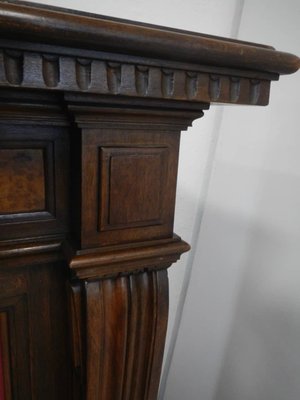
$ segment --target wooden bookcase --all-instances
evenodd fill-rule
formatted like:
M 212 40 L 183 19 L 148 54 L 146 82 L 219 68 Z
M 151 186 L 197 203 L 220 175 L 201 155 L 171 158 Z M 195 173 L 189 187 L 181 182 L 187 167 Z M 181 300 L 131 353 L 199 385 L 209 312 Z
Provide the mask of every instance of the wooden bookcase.
M 114 400 L 153 400 L 157 397 L 168 317 L 168 284 L 167 269 L 190 247 L 173 232 L 174 208 L 180 133 L 214 103 L 268 105 L 270 81 L 297 70 L 300 65 L 299 57 L 276 51 L 271 47 L 114 19 L 22 2 L 7 1 L 0 4 L 0 337 L 1 348 L 0 391 L 6 400 L 57 400 L 61 399 Z

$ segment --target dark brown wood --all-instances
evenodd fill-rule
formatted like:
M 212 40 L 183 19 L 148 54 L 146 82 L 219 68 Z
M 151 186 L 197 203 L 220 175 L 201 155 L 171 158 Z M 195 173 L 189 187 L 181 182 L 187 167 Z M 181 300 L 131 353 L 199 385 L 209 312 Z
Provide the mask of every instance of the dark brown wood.
M 0 210 L 1 214 L 13 214 L 25 212 L 33 212 L 45 210 L 45 191 L 44 168 L 44 157 L 42 149 L 0 149 L 0 183 L 1 187 L 0 204 Z
M 103 209 L 99 223 L 99 230 L 111 230 L 121 228 L 129 228 L 139 226 L 148 226 L 149 223 L 156 224 L 162 224 L 161 212 L 162 208 L 162 200 L 164 184 L 169 181 L 165 178 L 167 165 L 166 162 L 167 154 L 167 148 L 129 147 L 124 149 L 125 148 L 102 148 L 101 153 L 101 169 L 103 173 L 101 179 L 101 185 L 105 186 L 105 195 L 102 203 Z
M 69 296 L 68 295 L 69 303 L 70 325 L 70 335 L 72 355 L 72 400 L 82 400 L 85 396 L 84 389 L 85 391 L 86 372 L 84 360 L 85 360 L 85 349 L 84 336 L 85 326 L 83 322 L 82 307 L 81 284 L 79 281 L 72 283 L 68 286 Z
M 56 54 L 52 55 L 53 51 L 58 52 L 57 48 L 51 48 L 46 51 L 38 51 L 33 47 L 32 51 L 11 50 L 17 44 L 7 42 L 3 45 L 10 48 L 0 53 L 0 88 L 7 85 L 55 91 L 64 90 L 127 96 L 133 98 L 137 97 L 157 98 L 192 101 L 264 105 L 268 104 L 270 80 L 278 79 L 278 75 L 262 71 L 227 69 L 223 70 L 219 67 L 213 67 L 190 65 L 182 66 L 175 62 L 170 64 L 169 60 L 164 60 L 156 66 L 151 66 L 151 60 L 143 58 L 138 60 L 134 57 L 116 62 L 117 56 L 113 54 L 93 53 L 84 58 Z M 163 65 L 168 64 L 168 69 Z
M 67 131 L 62 127 L 39 125 L 35 125 L 34 115 L 29 125 L 30 113 L 23 117 L 23 125 L 13 120 L 9 125 L 5 118 L 1 119 L 0 151 L 0 183 L 1 187 L 0 202 L 0 239 L 8 239 L 42 234 L 63 232 L 67 230 L 68 209 L 67 205 L 68 197 L 68 142 Z M 4 106 L 1 111 L 5 113 Z M 9 112 L 13 112 L 11 107 Z
M 0 373 L 0 399 L 2 395 L 5 400 L 12 400 L 12 391 L 10 371 L 11 371 L 10 350 L 9 328 L 8 323 L 8 319 L 7 312 L 1 312 L 0 315 L 0 366 L 1 364 Z
M 108 246 L 101 248 L 96 248 L 85 250 L 75 250 L 66 245 L 65 251 L 69 262 L 69 266 L 78 278 L 90 279 L 101 277 L 117 276 L 121 273 L 135 272 L 146 269 L 158 270 L 169 267 L 172 263 L 177 261 L 183 253 L 189 250 L 190 246 L 176 236 L 169 239 L 163 239 L 132 244 L 113 246 Z
M 66 308 L 67 300 L 65 290 L 66 267 L 59 263 L 43 264 L 41 260 L 36 267 L 25 266 L 21 270 L 8 267 L 3 259 L 1 263 L 0 286 L 0 300 L 1 330 L 2 345 L 4 344 L 5 355 L 4 372 L 7 393 L 11 392 L 11 399 L 43 398 L 48 400 L 59 398 L 70 398 L 70 375 L 67 333 L 67 315 Z M 17 258 L 15 265 L 19 266 Z
M 153 400 L 157 398 L 168 316 L 168 269 L 190 246 L 173 233 L 173 227 L 180 132 L 187 129 L 213 102 L 239 104 L 267 105 L 269 99 L 270 81 L 279 79 L 279 74 L 293 72 L 299 68 L 299 58 L 261 45 L 215 37 L 22 2 L 6 1 L 0 3 L 0 331 L 5 399 L 68 400 Z
M 124 121 L 123 126 L 117 129 L 117 121 L 106 123 L 105 130 L 93 127 L 84 129 L 82 133 L 82 167 L 86 172 L 82 180 L 82 209 L 81 214 L 85 213 L 85 219 L 81 217 L 80 238 L 82 247 L 100 246 L 172 236 L 173 230 L 173 219 L 175 203 L 175 195 L 179 138 L 179 132 L 170 132 L 158 133 L 155 124 L 155 112 L 152 116 L 153 123 L 146 131 L 142 126 L 143 122 L 139 123 L 133 118 L 128 124 Z M 144 198 L 144 206 L 136 204 Z M 169 130 L 173 129 L 170 121 Z M 164 130 L 168 126 L 166 120 Z M 156 192 L 152 199 L 152 192 Z
M 268 104 L 270 81 L 278 79 L 279 74 L 295 72 L 300 66 L 298 56 L 276 51 L 272 47 L 198 34 L 87 14 L 79 14 L 65 9 L 60 13 L 54 8 L 40 6 L 22 2 L 7 1 L 0 4 L 0 31 L 6 39 L 1 41 L 0 62 L 0 87 L 16 86 L 57 91 L 87 92 L 133 97 L 182 100 L 195 102 L 209 102 L 264 105 Z M 21 35 L 25 41 L 21 47 L 18 40 Z
M 300 63 L 299 58 L 287 53 L 277 52 L 270 47 L 219 38 L 188 32 L 172 30 L 160 27 L 143 25 L 136 22 L 118 20 L 89 14 L 81 15 L 70 10 L 63 10 L 59 13 L 52 7 L 41 7 L 24 3 L 20 5 L 13 2 L 5 2 L 0 9 L 0 32 L 15 38 L 23 36 L 24 40 L 35 41 L 75 47 L 80 43 L 80 47 L 127 54 L 136 54 L 154 58 L 165 58 L 188 61 L 200 64 L 207 64 L 267 71 L 281 74 L 286 73 L 292 73 L 298 70 Z M 30 24 L 26 23 L 30 18 Z M 35 32 L 39 33 L 38 38 Z
M 126 400 L 155 399 L 157 395 L 160 374 L 167 326 L 168 304 L 168 280 L 166 270 L 154 272 L 142 272 L 125 276 L 88 282 L 83 287 L 73 286 L 72 291 L 73 325 L 73 354 L 74 370 L 86 375 L 77 377 L 78 381 L 86 382 L 84 393 L 84 398 L 91 400 L 103 399 L 112 400 L 122 399 Z M 85 359 L 81 353 L 84 347 L 86 351 Z M 80 327 L 84 325 L 84 332 L 80 335 Z

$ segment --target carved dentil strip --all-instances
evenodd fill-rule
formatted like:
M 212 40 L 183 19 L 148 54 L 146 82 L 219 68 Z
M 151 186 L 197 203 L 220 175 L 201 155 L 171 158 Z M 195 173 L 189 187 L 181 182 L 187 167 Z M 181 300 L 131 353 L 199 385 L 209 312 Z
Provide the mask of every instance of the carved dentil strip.
M 188 100 L 196 102 L 211 102 L 245 104 L 264 105 L 268 104 L 268 98 L 270 82 L 267 80 L 250 78 L 176 69 L 168 69 L 154 66 L 96 60 L 67 56 L 43 54 L 24 51 L 4 50 L 0 52 L 0 87 L 9 85 L 17 87 L 86 92 L 90 93 L 129 96 L 148 98 L 182 100 Z

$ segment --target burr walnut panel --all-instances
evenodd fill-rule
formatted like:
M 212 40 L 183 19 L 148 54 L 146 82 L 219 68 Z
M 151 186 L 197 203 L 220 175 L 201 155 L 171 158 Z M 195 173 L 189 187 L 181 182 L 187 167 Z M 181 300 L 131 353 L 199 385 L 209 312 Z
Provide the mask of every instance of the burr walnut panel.
M 44 164 L 45 162 L 43 149 L 40 148 L 34 149 L 27 148 L 21 149 L 6 148 L 8 149 L 0 149 L 0 184 L 1 188 L 0 197 L 0 214 L 13 214 L 17 213 L 41 211 L 45 210 L 46 203 L 45 194 L 45 175 Z
M 57 232 L 63 230 L 67 218 L 66 215 L 67 187 L 65 183 L 68 171 L 67 162 L 68 154 L 66 130 L 56 127 L 33 127 L 20 124 L 9 126 L 1 123 L 0 152 L 0 227 L 0 238 L 19 237 L 26 236 L 30 233 L 35 234 L 42 232 Z

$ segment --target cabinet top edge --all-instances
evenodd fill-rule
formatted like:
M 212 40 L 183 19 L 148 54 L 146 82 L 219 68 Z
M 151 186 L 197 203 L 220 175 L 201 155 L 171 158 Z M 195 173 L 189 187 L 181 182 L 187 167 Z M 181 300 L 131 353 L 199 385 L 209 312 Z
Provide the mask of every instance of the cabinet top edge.
M 259 44 L 175 29 L 81 12 L 72 10 L 22 1 L 6 0 L 0 3 L 0 32 L 3 38 L 31 41 L 40 43 L 93 50 L 98 50 L 145 57 L 184 62 L 227 68 L 245 69 L 278 74 L 290 74 L 296 72 L 300 67 L 300 59 L 295 55 L 276 50 L 272 47 Z

